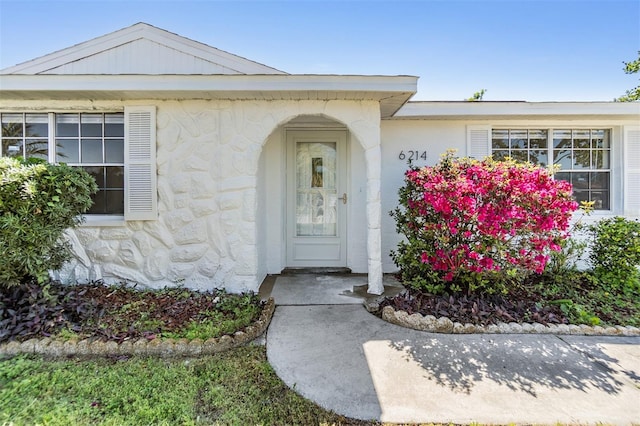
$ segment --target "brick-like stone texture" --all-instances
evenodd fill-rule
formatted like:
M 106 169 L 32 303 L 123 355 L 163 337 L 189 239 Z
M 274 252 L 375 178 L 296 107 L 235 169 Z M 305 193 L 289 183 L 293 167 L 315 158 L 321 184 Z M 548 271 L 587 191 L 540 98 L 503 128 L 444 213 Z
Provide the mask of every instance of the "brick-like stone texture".
M 269 137 L 279 126 L 300 115 L 325 115 L 348 126 L 353 136 L 366 150 L 369 164 L 367 180 L 373 191 L 367 199 L 370 290 L 382 289 L 380 250 L 380 127 L 379 104 L 374 101 L 289 101 L 167 100 L 156 102 L 157 112 L 156 136 L 157 148 L 158 221 L 124 222 L 118 226 L 91 227 L 86 225 L 70 232 L 69 239 L 76 257 L 54 274 L 54 278 L 66 283 L 103 279 L 106 283 L 131 282 L 152 288 L 182 285 L 196 289 L 224 288 L 230 292 L 257 291 L 261 281 L 258 256 L 266 250 L 265 242 L 257 240 L 257 196 L 260 154 Z

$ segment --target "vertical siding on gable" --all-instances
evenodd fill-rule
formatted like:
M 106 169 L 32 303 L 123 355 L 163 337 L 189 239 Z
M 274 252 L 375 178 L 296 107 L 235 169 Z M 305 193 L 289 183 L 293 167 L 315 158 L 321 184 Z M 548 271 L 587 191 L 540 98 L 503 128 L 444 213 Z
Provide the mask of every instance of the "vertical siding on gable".
M 50 69 L 42 74 L 149 74 L 153 75 L 164 74 L 184 74 L 188 75 L 209 74 L 239 74 L 239 72 L 220 65 L 174 49 L 146 39 L 141 39 L 106 50 L 94 55 Z

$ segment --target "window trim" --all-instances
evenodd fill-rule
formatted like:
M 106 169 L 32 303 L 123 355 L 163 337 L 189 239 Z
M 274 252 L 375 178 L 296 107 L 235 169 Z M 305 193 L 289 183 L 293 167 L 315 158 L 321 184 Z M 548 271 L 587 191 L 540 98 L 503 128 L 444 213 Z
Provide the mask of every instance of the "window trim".
M 467 154 L 471 153 L 469 135 L 471 129 L 480 130 L 486 130 L 488 134 L 487 147 L 487 152 L 486 156 L 492 156 L 492 148 L 493 130 L 543 130 L 547 131 L 547 147 L 550 165 L 553 166 L 553 130 L 608 130 L 609 134 L 609 169 L 600 169 L 604 172 L 609 172 L 609 209 L 594 210 L 591 215 L 598 216 L 609 216 L 620 210 L 620 205 L 625 201 L 619 199 L 621 195 L 617 194 L 622 190 L 619 186 L 620 174 L 626 174 L 626 170 L 619 170 L 620 167 L 624 167 L 619 158 L 618 147 L 615 141 L 624 140 L 619 134 L 619 126 L 598 123 L 594 124 L 554 123 L 553 125 L 545 124 L 533 123 L 525 125 L 516 125 L 506 122 L 499 125 L 467 125 Z M 589 169 L 585 171 L 593 171 L 593 169 Z
M 90 110 L 85 108 L 73 109 L 50 109 L 45 111 L 27 108 L 0 110 L 0 114 L 24 114 L 47 114 L 48 124 L 47 146 L 48 150 L 47 161 L 52 164 L 56 164 L 55 141 L 56 114 L 70 113 L 77 114 L 86 114 L 99 113 L 103 114 L 123 113 L 125 120 L 124 149 L 124 165 L 125 181 L 124 185 L 125 199 L 124 214 L 83 214 L 84 222 L 80 226 L 123 226 L 126 221 L 139 220 L 158 220 L 156 144 L 156 107 L 151 105 L 144 106 L 138 105 L 119 108 L 110 108 Z M 141 163 L 135 152 L 131 156 L 129 150 L 131 146 L 131 138 L 135 136 L 127 134 L 126 123 L 130 112 L 147 114 L 148 120 L 144 123 L 148 126 L 145 130 L 147 137 L 145 141 L 148 152 L 147 158 Z M 132 159 L 139 161 L 134 165 L 144 164 L 149 177 L 147 186 L 132 188 L 128 184 L 130 180 Z M 127 212 L 128 197 L 133 199 L 142 198 L 149 200 L 144 209 L 139 209 L 134 212 Z M 138 140 L 138 147 L 139 149 L 141 140 Z
M 65 163 L 71 167 L 86 168 L 97 167 L 102 169 L 112 167 L 121 167 L 124 175 L 125 164 L 124 125 L 124 111 L 93 111 L 89 112 L 79 111 L 66 111 L 62 113 L 49 113 L 49 123 L 52 123 L 53 133 L 50 132 L 51 137 L 49 141 L 49 158 L 54 160 L 49 162 L 56 164 Z M 79 151 L 77 161 L 58 161 L 58 142 L 62 140 L 70 140 L 77 141 Z M 84 140 L 93 140 L 101 142 L 102 150 L 103 162 L 82 162 Z M 77 120 L 77 135 L 73 136 L 59 136 L 57 131 L 58 117 L 62 114 L 72 116 Z M 100 117 L 101 130 L 101 136 L 88 136 L 82 134 L 83 115 L 97 115 Z M 122 157 L 122 162 L 107 162 L 105 156 L 106 142 L 112 140 L 123 140 Z M 122 116 L 122 136 L 105 136 L 105 125 L 107 122 L 107 115 L 118 114 Z M 85 213 L 85 217 L 91 217 L 112 216 L 116 217 L 124 215 L 124 196 L 125 192 L 123 175 L 122 190 L 122 212 L 114 213 Z M 104 177 L 104 185 L 103 190 L 108 192 L 107 181 Z
M 490 155 L 493 155 L 493 132 L 499 130 L 505 130 L 510 132 L 513 130 L 525 130 L 528 132 L 532 130 L 544 131 L 546 135 L 547 146 L 546 150 L 547 156 L 547 165 L 553 172 L 555 164 L 554 149 L 555 132 L 561 130 L 567 130 L 571 132 L 571 138 L 573 142 L 573 132 L 581 130 L 604 130 L 608 132 L 609 140 L 609 148 L 605 150 L 609 153 L 609 167 L 601 169 L 594 169 L 590 160 L 588 169 L 558 169 L 557 173 L 567 173 L 571 174 L 580 173 L 609 173 L 608 186 L 608 208 L 595 209 L 594 212 L 603 212 L 609 214 L 613 211 L 614 198 L 613 193 L 613 128 L 609 126 L 574 126 L 570 125 L 552 126 L 535 125 L 527 126 L 500 126 L 492 127 L 490 131 L 490 142 L 489 149 Z M 529 157 L 530 148 L 521 150 L 527 153 L 527 157 Z M 573 159 L 574 148 L 572 142 L 571 149 L 571 155 Z M 591 158 L 592 147 L 590 146 L 588 150 Z M 589 198 L 592 191 L 588 190 Z M 508 151 L 511 152 L 510 146 Z

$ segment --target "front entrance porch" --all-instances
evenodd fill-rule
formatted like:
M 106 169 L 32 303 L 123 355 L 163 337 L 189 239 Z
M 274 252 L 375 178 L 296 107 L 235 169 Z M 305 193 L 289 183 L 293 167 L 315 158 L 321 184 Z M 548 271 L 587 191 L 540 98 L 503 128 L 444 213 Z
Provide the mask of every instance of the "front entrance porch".
M 302 104 L 294 111 L 289 108 L 276 120 L 277 124 L 265 138 L 259 158 L 256 176 L 255 230 L 256 268 L 258 280 L 268 274 L 278 274 L 285 268 L 318 267 L 347 268 L 356 273 L 367 273 L 365 281 L 371 294 L 379 294 L 383 292 L 381 250 L 381 203 L 380 188 L 381 160 L 379 126 L 380 113 L 378 104 L 363 102 L 314 103 Z
M 330 274 L 296 273 L 293 274 L 269 275 L 262 283 L 259 293 L 262 299 L 273 297 L 277 305 L 327 305 L 362 304 L 366 299 L 380 297 L 367 293 L 368 283 L 366 274 Z M 384 274 L 383 279 L 384 291 L 383 296 L 391 296 L 397 294 L 404 288 L 392 274 Z

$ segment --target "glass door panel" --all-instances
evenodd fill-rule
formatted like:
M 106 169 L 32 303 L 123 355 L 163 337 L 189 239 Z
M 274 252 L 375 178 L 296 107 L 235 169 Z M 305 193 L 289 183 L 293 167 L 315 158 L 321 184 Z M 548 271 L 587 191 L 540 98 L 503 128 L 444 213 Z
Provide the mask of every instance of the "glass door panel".
M 335 142 L 296 142 L 296 236 L 320 236 L 324 237 L 337 236 L 337 163 L 336 154 L 337 150 Z

